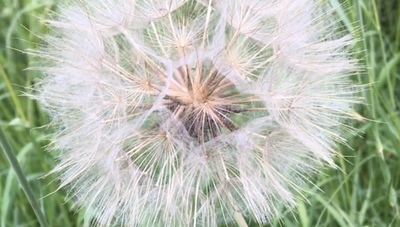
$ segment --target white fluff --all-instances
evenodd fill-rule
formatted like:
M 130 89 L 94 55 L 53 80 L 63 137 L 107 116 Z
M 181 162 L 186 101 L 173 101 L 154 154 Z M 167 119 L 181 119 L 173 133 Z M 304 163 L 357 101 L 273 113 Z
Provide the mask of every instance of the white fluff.
M 48 22 L 52 32 L 44 38 L 46 46 L 31 53 L 39 56 L 44 60 L 38 65 L 44 75 L 38 83 L 35 97 L 52 118 L 52 125 L 56 128 L 51 149 L 59 152 L 59 161 L 53 172 L 58 174 L 61 181 L 60 188 L 65 188 L 76 206 L 90 210 L 97 226 L 217 226 L 234 221 L 237 214 L 264 224 L 279 216 L 281 206 L 292 207 L 302 189 L 301 185 L 325 163 L 332 165 L 338 143 L 345 143 L 342 132 L 353 129 L 345 123 L 352 118 L 353 105 L 359 101 L 355 95 L 357 90 L 349 78 L 357 71 L 357 66 L 346 49 L 353 41 L 349 35 L 337 35 L 338 22 L 329 3 L 313 0 L 125 0 L 89 0 L 65 2 L 59 6 L 58 14 Z

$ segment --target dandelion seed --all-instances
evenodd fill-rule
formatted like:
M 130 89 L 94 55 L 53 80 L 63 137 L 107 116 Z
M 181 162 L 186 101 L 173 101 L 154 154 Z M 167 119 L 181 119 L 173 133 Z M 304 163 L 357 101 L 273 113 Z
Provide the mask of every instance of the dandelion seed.
M 347 49 L 352 40 L 348 35 L 336 36 L 337 24 L 332 8 L 325 1 L 303 0 L 238 0 L 230 1 L 192 0 L 144 1 L 111 0 L 103 1 L 90 0 L 61 4 L 54 19 L 47 21 L 52 31 L 44 39 L 47 45 L 30 53 L 43 59 L 38 67 L 45 75 L 37 84 L 35 97 L 52 118 L 52 125 L 58 129 L 53 136 L 52 150 L 60 151 L 58 164 L 52 172 L 58 174 L 61 181 L 61 188 L 65 188 L 76 206 L 88 209 L 97 226 L 222 226 L 236 221 L 240 225 L 251 219 L 262 225 L 279 216 L 281 207 L 291 208 L 302 191 L 301 183 L 309 181 L 311 175 L 326 163 L 334 166 L 333 160 L 338 144 L 345 143 L 342 133 L 353 130 L 345 121 L 359 117 L 353 112 L 353 105 L 359 102 L 356 96 L 357 90 L 349 78 L 358 68 Z

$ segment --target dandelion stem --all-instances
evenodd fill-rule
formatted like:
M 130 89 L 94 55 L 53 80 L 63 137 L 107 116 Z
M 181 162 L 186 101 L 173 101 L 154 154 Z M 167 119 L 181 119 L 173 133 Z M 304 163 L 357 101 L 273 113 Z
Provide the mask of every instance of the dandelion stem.
M 27 181 L 27 180 L 24 175 L 17 159 L 14 154 L 15 154 L 9 144 L 3 131 L 0 126 L 0 145 L 2 148 L 10 164 L 14 170 L 20 183 L 22 188 L 30 203 L 36 216 L 37 216 L 39 222 L 42 227 L 47 227 L 48 225 L 46 220 L 42 212 Z
M 234 218 L 239 227 L 248 227 L 248 226 L 241 212 L 235 211 L 234 212 Z

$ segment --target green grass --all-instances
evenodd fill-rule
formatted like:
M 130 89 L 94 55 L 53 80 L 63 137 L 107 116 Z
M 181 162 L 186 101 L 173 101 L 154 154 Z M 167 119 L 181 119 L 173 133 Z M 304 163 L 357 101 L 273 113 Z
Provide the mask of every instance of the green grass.
M 315 179 L 316 184 L 322 191 L 311 188 L 311 193 L 307 197 L 308 201 L 299 201 L 298 208 L 279 219 L 271 226 L 333 226 L 350 227 L 367 226 L 371 227 L 400 226 L 400 210 L 398 200 L 400 193 L 400 65 L 400 3 L 396 0 L 351 0 L 344 4 L 346 10 L 338 11 L 347 30 L 360 39 L 356 46 L 357 56 L 366 66 L 366 70 L 354 79 L 363 84 L 372 84 L 364 91 L 365 105 L 359 107 L 359 114 L 369 120 L 356 122 L 356 127 L 363 131 L 359 136 L 349 136 L 349 145 L 353 150 L 343 147 L 341 157 L 337 158 L 337 163 L 340 169 L 328 169 Z M 48 118 L 40 109 L 35 102 L 22 95 L 26 87 L 32 86 L 36 74 L 32 71 L 25 71 L 31 59 L 19 51 L 34 47 L 41 41 L 34 35 L 46 33 L 46 28 L 40 23 L 38 18 L 45 18 L 49 10 L 54 7 L 52 0 L 1 0 L 0 5 L 0 126 L 5 132 L 11 146 L 14 150 L 30 185 L 50 226 L 75 227 L 90 226 L 82 221 L 83 211 L 69 211 L 70 205 L 64 201 L 65 194 L 63 190 L 56 191 L 58 183 L 54 176 L 42 177 L 50 171 L 55 162 L 52 154 L 46 152 L 44 148 L 48 142 L 47 129 L 40 127 L 48 123 Z M 39 223 L 19 183 L 4 154 L 0 151 L 0 227 L 39 226 Z M 334 4 L 339 4 L 339 0 L 329 0 Z

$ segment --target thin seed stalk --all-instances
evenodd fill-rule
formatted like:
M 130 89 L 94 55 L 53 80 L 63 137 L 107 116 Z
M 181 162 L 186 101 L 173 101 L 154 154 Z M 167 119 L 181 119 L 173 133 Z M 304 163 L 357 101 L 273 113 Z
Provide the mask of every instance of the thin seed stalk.
M 234 214 L 234 218 L 236 222 L 239 227 L 248 227 L 248 226 L 241 212 L 235 211 Z

